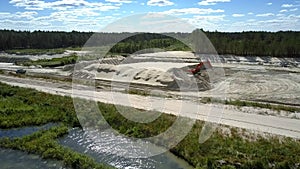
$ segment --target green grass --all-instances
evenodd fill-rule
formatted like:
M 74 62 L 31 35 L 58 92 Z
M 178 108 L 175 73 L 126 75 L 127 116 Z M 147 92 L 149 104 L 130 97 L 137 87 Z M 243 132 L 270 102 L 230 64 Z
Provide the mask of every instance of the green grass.
M 0 83 L 0 101 L 0 128 L 6 128 L 21 127 L 25 125 L 40 125 L 45 124 L 51 122 L 62 122 L 69 126 L 80 126 L 75 113 L 74 108 L 72 104 L 72 99 L 68 97 L 59 97 L 45 93 L 35 91 L 35 90 L 21 88 L 17 87 L 13 87 Z M 62 105 L 63 102 L 66 105 Z
M 72 100 L 70 97 L 55 96 L 47 93 L 37 92 L 36 90 L 13 87 L 0 83 L 0 107 L 1 111 L 0 128 L 10 128 L 30 125 L 45 124 L 51 122 L 58 122 L 62 124 L 61 126 L 52 128 L 46 131 L 41 131 L 29 136 L 14 140 L 2 139 L 0 142 L 0 146 L 4 147 L 17 149 L 38 154 L 45 158 L 61 160 L 67 165 L 73 168 L 101 168 L 93 160 L 86 156 L 77 153 L 67 148 L 60 146 L 55 140 L 68 132 L 66 127 L 71 127 L 80 126 L 77 119 Z M 199 168 L 269 168 L 269 165 L 273 165 L 273 168 L 295 168 L 300 159 L 300 142 L 292 139 L 286 138 L 280 139 L 277 137 L 265 138 L 258 136 L 256 140 L 245 140 L 241 132 L 234 128 L 230 128 L 231 136 L 226 136 L 219 132 L 215 132 L 205 143 L 201 144 L 198 142 L 200 133 L 204 123 L 198 120 L 185 139 L 172 149 L 171 152 L 187 161 L 193 166 Z M 154 136 L 167 130 L 173 123 L 176 119 L 176 116 L 163 114 L 153 121 L 145 124 L 131 121 L 121 115 L 117 110 L 121 110 L 133 116 L 141 114 L 147 118 L 148 114 L 158 115 L 159 112 L 149 112 L 128 107 L 120 106 L 117 109 L 114 105 L 102 103 L 98 103 L 98 107 L 107 122 L 116 130 L 131 137 L 145 138 L 146 137 Z M 99 120 L 99 112 L 91 107 L 92 101 L 80 100 L 85 105 L 79 108 L 85 109 L 89 108 L 89 112 L 84 114 L 78 114 L 90 117 L 85 121 L 81 121 L 82 123 L 104 129 L 106 126 L 103 120 Z M 160 145 L 164 140 L 157 140 L 156 144 Z
M 82 49 L 82 47 L 68 47 L 70 48 L 66 48 L 66 50 L 79 51 L 83 50 Z
M 46 124 L 52 122 L 60 123 L 60 126 L 54 127 L 49 130 L 43 130 L 22 138 L 13 139 L 5 138 L 0 139 L 0 147 L 16 149 L 40 155 L 46 159 L 48 158 L 63 161 L 66 166 L 73 168 L 85 168 L 83 169 L 94 168 L 100 169 L 113 168 L 106 165 L 94 162 L 95 160 L 87 156 L 76 152 L 68 148 L 62 146 L 58 144 L 57 139 L 68 133 L 68 127 L 80 127 L 73 105 L 71 97 L 63 97 L 35 91 L 36 90 L 13 87 L 0 83 L 0 128 L 3 129 Z
M 64 50 L 66 49 L 60 48 L 56 49 L 20 49 L 6 50 L 5 52 L 10 54 L 25 55 L 40 55 L 44 54 L 51 55 L 58 54 L 62 54 L 66 51 Z
M 172 45 L 171 45 L 165 48 L 166 51 L 192 51 L 191 48 L 182 43 L 177 43 Z
M 25 66 L 35 66 L 39 65 L 43 67 L 54 67 L 63 66 L 69 64 L 75 64 L 77 60 L 78 56 L 74 54 L 72 54 L 72 55 L 60 58 L 44 59 L 42 59 L 34 61 L 28 61 L 20 63 L 17 64 L 23 64 Z
M 230 100 L 232 99 L 226 100 L 222 100 L 214 98 L 205 97 L 201 99 L 202 104 L 203 103 L 221 103 L 227 105 L 232 105 L 240 107 L 248 106 L 249 107 L 255 107 L 264 108 L 277 111 L 282 111 L 280 110 L 291 112 L 299 112 L 300 110 L 300 108 L 296 107 L 287 106 L 274 104 L 264 103 L 256 102 L 252 101 L 236 100 Z
M 127 91 L 125 91 L 129 94 L 131 94 L 145 96 L 150 96 L 150 92 L 144 90 L 130 89 Z

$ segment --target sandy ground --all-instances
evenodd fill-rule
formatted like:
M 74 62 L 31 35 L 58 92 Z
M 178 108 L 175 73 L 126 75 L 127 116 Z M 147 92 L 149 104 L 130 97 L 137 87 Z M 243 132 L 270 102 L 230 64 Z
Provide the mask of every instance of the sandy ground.
M 24 68 L 22 66 L 18 66 L 13 64 L 14 63 L 4 63 L 0 62 L 0 69 L 3 70 L 16 70 L 20 68 Z
M 228 125 L 278 134 L 283 131 L 286 136 L 298 137 L 300 126 L 296 120 L 300 118 L 300 112 L 293 112 L 295 113 L 281 111 L 279 112 L 266 109 L 247 107 L 238 108 L 234 106 L 215 105 L 209 106 L 200 104 L 202 111 L 196 111 L 192 110 L 201 97 L 210 97 L 224 99 L 232 99 L 249 100 L 269 102 L 278 102 L 286 104 L 300 105 L 300 76 L 299 59 L 293 58 L 246 57 L 228 56 L 222 56 L 223 62 L 211 62 L 215 70 L 220 69 L 224 71 L 224 75 L 219 76 L 213 84 L 213 89 L 206 91 L 193 92 L 163 91 L 162 96 L 172 95 L 173 100 L 161 100 L 162 98 L 155 97 L 153 102 L 149 103 L 149 99 L 141 96 L 132 96 L 122 95 L 124 93 L 113 93 L 114 96 L 121 94 L 124 100 L 111 100 L 112 93 L 107 90 L 96 94 L 96 99 L 103 102 L 114 103 L 145 109 L 153 108 L 167 113 L 178 114 L 181 110 L 178 106 L 178 99 L 190 100 L 191 104 L 183 114 L 190 117 L 201 119 L 205 119 L 205 116 L 198 112 L 208 112 L 208 107 L 213 108 L 212 114 L 216 113 L 215 116 L 219 117 L 221 111 L 225 112 L 223 118 L 217 122 Z M 84 64 L 83 69 L 79 75 L 84 77 L 100 79 L 151 85 L 156 86 L 161 86 L 165 83 L 172 81 L 172 76 L 167 71 L 173 68 L 178 68 L 190 65 L 197 64 L 195 57 L 192 53 L 174 51 L 176 52 L 164 52 L 135 55 L 130 58 L 128 62 L 121 63 L 113 61 L 111 64 L 101 64 L 97 61 Z M 19 79 L 11 79 L 6 82 L 26 87 L 30 87 L 56 94 L 62 94 L 71 95 L 70 84 L 51 84 L 39 85 L 44 83 L 43 81 L 39 82 L 29 81 L 19 81 Z M 71 68 L 64 72 L 63 69 L 31 68 L 24 68 L 30 73 L 50 74 L 67 76 L 71 75 Z M 83 87 L 75 91 L 75 96 L 83 97 L 91 99 L 92 93 Z M 13 65 L 10 63 L 0 63 L 0 69 L 16 70 L 23 67 Z M 279 65 L 286 62 L 296 65 L 290 67 L 284 67 Z M 166 103 L 164 110 L 154 105 L 163 105 L 157 103 Z M 291 125 L 297 122 L 298 128 L 296 125 L 290 126 L 286 120 L 292 120 Z M 265 119 L 262 123 L 254 119 Z M 210 74 L 210 78 L 213 79 L 215 74 Z M 110 63 L 109 59 L 105 59 L 106 63 Z M 110 83 L 114 86 L 119 84 Z M 127 101 L 133 99 L 132 103 Z M 150 91 L 151 94 L 157 91 Z M 124 91 L 124 86 L 120 86 Z M 209 118 L 208 121 L 214 121 Z M 5 81 L 4 77 L 0 78 Z M 280 126 L 288 126 L 283 128 Z M 49 85 L 49 88 L 44 87 Z
M 213 84 L 214 89 L 204 92 L 169 92 L 170 94 L 199 97 L 218 97 L 230 99 L 257 100 L 300 105 L 300 68 L 296 66 L 298 65 L 300 60 L 295 58 L 281 58 L 259 57 L 246 57 L 226 55 L 226 56 L 213 57 L 217 62 L 212 61 L 214 71 L 218 69 L 225 73 L 222 75 L 209 74 L 211 79 L 217 79 Z M 173 51 L 171 52 L 163 52 L 134 55 L 132 57 L 128 62 L 117 64 L 119 65 L 106 64 L 107 69 L 116 69 L 122 72 L 115 75 L 107 73 L 109 71 L 102 71 L 98 72 L 96 77 L 98 78 L 118 80 L 156 85 L 161 85 L 161 83 L 156 81 L 155 77 L 163 74 L 173 68 L 179 68 L 197 64 L 195 57 L 192 53 L 188 52 Z M 294 64 L 294 66 L 288 67 L 278 66 L 283 63 Z M 140 74 L 141 78 L 137 81 L 133 78 L 136 74 Z M 141 73 L 141 71 L 146 69 L 150 71 Z M 173 62 L 173 58 L 177 59 L 178 62 Z M 182 59 L 189 60 L 189 62 L 182 61 Z M 134 60 L 138 60 L 137 64 Z M 103 65 L 98 66 L 103 67 Z
M 193 65 L 196 63 L 180 63 L 164 62 L 142 62 L 138 63 L 124 64 L 117 65 L 120 67 L 124 67 L 129 66 L 139 69 L 143 68 L 154 69 L 163 71 L 167 71 L 172 68 L 180 68 L 191 65 Z
M 12 77 L 8 77 L 0 75 L 0 81 L 13 85 L 35 89 L 53 94 L 64 95 L 94 100 L 102 102 L 128 106 L 148 110 L 155 110 L 171 114 L 179 115 L 206 121 L 252 130 L 286 136 L 300 139 L 300 120 L 280 117 L 244 113 L 237 110 L 230 110 L 226 109 L 221 105 L 211 105 L 201 104 L 185 100 L 185 101 L 174 99 L 169 99 L 158 97 L 153 97 L 151 96 L 147 97 L 136 95 L 130 95 L 122 93 L 105 91 L 101 92 L 96 92 L 82 86 L 76 85 L 72 90 L 71 86 L 67 86 L 63 83 L 56 83 L 30 79 L 23 79 Z
M 300 105 L 300 72 L 299 64 L 300 59 L 294 58 L 281 58 L 259 57 L 246 57 L 227 55 L 214 58 L 217 60 L 223 60 L 222 63 L 212 62 L 213 67 L 217 69 L 221 69 L 225 72 L 224 77 L 218 77 L 219 81 L 213 83 L 213 89 L 205 92 L 168 92 L 169 94 L 198 97 L 218 97 L 230 99 L 257 100 Z M 156 86 L 162 86 L 171 81 L 172 75 L 166 72 L 173 68 L 178 68 L 190 65 L 197 64 L 195 57 L 191 52 L 172 51 L 170 52 L 164 52 L 140 54 L 131 56 L 131 59 L 123 60 L 123 62 L 110 62 L 113 64 L 101 64 L 97 61 L 91 62 L 92 66 L 84 66 L 82 73 L 78 76 L 123 82 L 133 82 L 141 84 L 146 84 Z M 60 69 L 32 68 L 25 68 L 28 72 L 35 73 L 53 74 L 67 76 L 72 74 L 71 69 L 64 71 Z M 22 67 L 4 63 L 0 63 L 0 69 L 9 69 L 14 71 Z M 278 66 L 283 63 L 295 64 L 295 66 L 288 67 Z M 173 62 L 174 57 L 179 62 Z M 182 61 L 182 59 L 189 60 L 189 62 Z M 212 73 L 209 78 L 214 78 Z M 144 58 L 152 58 L 150 61 Z M 82 50 L 82 54 L 86 53 Z M 135 63 L 135 60 L 140 61 Z
M 187 92 L 183 94 L 187 96 L 214 97 L 225 97 L 229 99 L 258 100 L 284 103 L 295 104 L 300 105 L 300 73 L 294 71 L 282 69 L 266 69 L 261 66 L 254 66 L 245 65 L 245 67 L 238 65 L 238 70 L 237 67 L 228 68 L 224 68 L 226 73 L 225 79 L 221 81 L 214 84 L 214 88 L 208 91 L 196 93 L 192 92 Z M 298 71 L 300 70 L 299 68 L 294 68 Z M 172 93 L 177 93 L 175 92 L 169 92 Z
M 45 59 L 60 58 L 67 56 L 74 53 L 80 56 L 84 55 L 89 53 L 89 51 L 79 51 L 67 50 L 62 54 L 57 54 L 49 55 L 45 54 L 41 55 L 20 55 L 4 53 L 5 52 L 0 53 L 0 56 L 11 58 L 27 58 L 31 60 Z

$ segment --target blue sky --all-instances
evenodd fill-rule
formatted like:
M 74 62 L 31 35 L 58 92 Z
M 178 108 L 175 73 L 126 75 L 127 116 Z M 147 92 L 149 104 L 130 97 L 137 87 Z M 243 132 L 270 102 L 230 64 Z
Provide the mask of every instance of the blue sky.
M 125 17 L 143 13 L 152 13 L 165 14 L 180 18 L 196 27 L 211 31 L 235 32 L 238 31 L 268 31 L 291 30 L 300 31 L 300 0 L 180 0 L 144 0 L 142 1 L 128 0 L 32 0 L 0 0 L 0 29 L 32 30 L 51 30 L 70 31 L 74 30 L 81 31 L 99 31 L 107 25 Z

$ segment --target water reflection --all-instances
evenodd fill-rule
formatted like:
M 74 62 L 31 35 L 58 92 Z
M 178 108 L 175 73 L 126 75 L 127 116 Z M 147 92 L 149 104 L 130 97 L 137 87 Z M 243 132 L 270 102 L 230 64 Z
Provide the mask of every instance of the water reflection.
M 50 123 L 40 126 L 32 126 L 19 128 L 7 129 L 0 129 L 0 138 L 3 137 L 13 138 L 22 137 L 28 135 L 30 135 L 40 130 L 46 130 L 51 128 L 52 127 L 58 125 L 55 123 Z
M 120 147 L 116 146 L 115 142 L 119 143 L 121 139 L 123 144 L 126 145 L 130 144 L 132 141 L 126 138 L 119 138 L 121 137 L 108 132 L 102 132 L 101 137 L 98 138 L 96 143 L 92 137 L 91 139 L 87 133 L 80 129 L 72 129 L 66 137 L 60 139 L 60 143 L 73 149 L 79 152 L 87 154 L 93 157 L 96 161 L 105 163 L 109 164 L 118 168 L 131 169 L 135 168 L 152 169 L 174 169 L 193 168 L 184 161 L 178 158 L 169 152 L 148 158 L 129 158 L 121 155 L 117 152 L 120 152 Z M 131 148 L 137 151 L 143 151 L 148 150 L 145 148 L 135 146 L 137 147 L 126 147 Z
M 3 169 L 51 169 L 63 169 L 65 168 L 62 163 L 57 161 L 51 160 L 45 160 L 40 158 L 39 156 L 35 155 L 28 154 L 24 152 L 15 150 L 5 149 L 0 148 L 0 168 Z

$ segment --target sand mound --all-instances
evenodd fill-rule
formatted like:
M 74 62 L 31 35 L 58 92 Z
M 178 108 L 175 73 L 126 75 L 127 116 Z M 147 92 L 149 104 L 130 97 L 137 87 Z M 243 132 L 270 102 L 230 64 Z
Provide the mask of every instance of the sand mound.
M 136 68 L 129 66 L 131 64 L 125 65 L 97 64 L 92 64 L 79 71 L 76 71 L 75 75 L 79 78 L 86 78 L 91 79 L 108 80 L 114 82 L 124 82 L 128 83 L 128 82 L 136 84 L 156 86 L 163 86 L 171 90 L 206 90 L 210 89 L 209 82 L 202 77 L 196 78 L 190 74 L 185 70 L 178 68 L 172 68 L 167 71 L 153 68 Z

